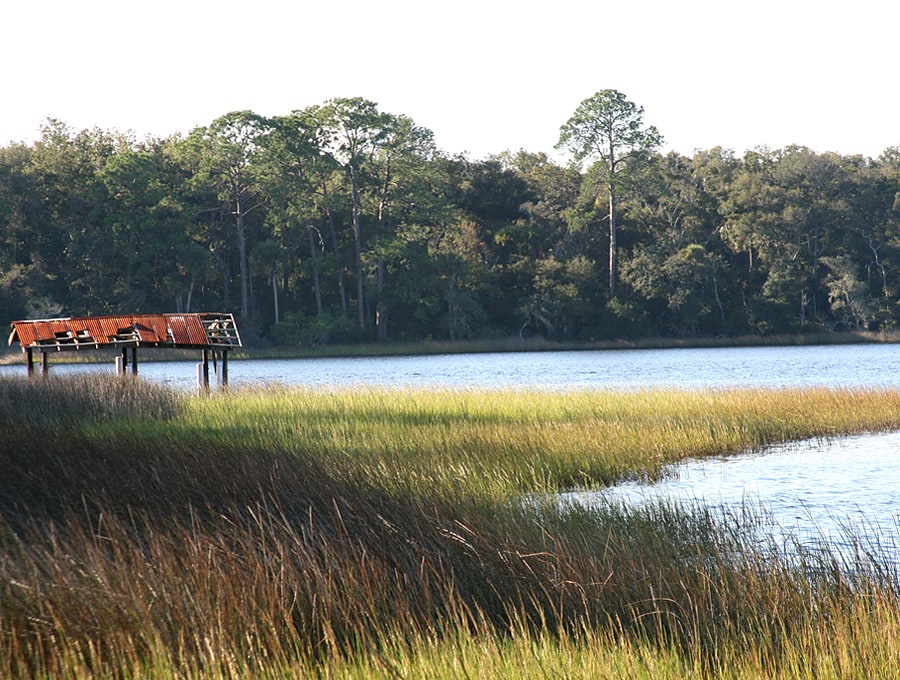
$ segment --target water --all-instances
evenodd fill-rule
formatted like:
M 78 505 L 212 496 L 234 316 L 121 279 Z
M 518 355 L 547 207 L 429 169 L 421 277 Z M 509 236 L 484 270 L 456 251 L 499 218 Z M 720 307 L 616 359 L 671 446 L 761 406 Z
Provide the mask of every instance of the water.
M 318 387 L 365 385 L 399 387 L 502 388 L 623 390 L 660 387 L 687 389 L 721 389 L 733 387 L 900 387 L 900 346 L 887 344 L 826 346 L 595 351 L 575 352 L 501 353 L 399 357 L 281 360 L 242 360 L 229 362 L 229 381 L 232 386 L 273 384 Z M 735 508 L 747 503 L 768 510 L 783 540 L 809 543 L 824 538 L 839 545 L 845 544 L 848 528 L 892 546 L 898 539 L 900 504 L 894 481 L 900 478 L 900 432 L 824 441 L 802 442 L 756 454 L 724 459 L 689 461 L 672 468 L 671 478 L 654 485 L 623 484 L 607 493 L 630 503 L 648 502 L 661 498 Z M 187 390 L 196 390 L 196 361 L 140 363 L 140 376 Z M 107 364 L 51 364 L 51 373 L 61 375 L 77 372 L 113 372 L 113 355 Z M 0 367 L 0 374 L 24 374 L 24 365 Z M 590 501 L 589 493 L 579 497 Z
M 317 387 L 364 385 L 393 386 L 428 386 L 494 388 L 525 387 L 541 389 L 636 389 L 648 387 L 671 387 L 693 389 L 737 387 L 874 386 L 900 387 L 900 347 L 893 344 L 793 347 L 713 348 L 462 354 L 402 357 L 253 360 L 228 361 L 230 385 L 285 384 Z M 196 386 L 196 361 L 139 363 L 140 376 L 193 391 Z M 54 364 L 51 353 L 51 375 L 78 372 L 114 372 L 114 354 L 103 364 Z M 25 373 L 24 365 L 0 366 L 0 375 Z
M 900 432 L 814 440 L 773 447 L 762 453 L 723 458 L 684 461 L 671 467 L 665 480 L 651 484 L 627 483 L 599 492 L 580 492 L 568 494 L 568 499 L 584 502 L 622 501 L 631 506 L 666 500 L 687 507 L 698 505 L 724 507 L 730 516 L 740 517 L 745 508 L 756 514 L 764 510 L 773 523 L 776 537 L 788 552 L 796 546 L 814 547 L 824 541 L 845 558 L 851 558 L 861 542 L 869 549 L 889 556 L 895 562 L 900 561 L 900 503 L 895 484 L 900 468 Z

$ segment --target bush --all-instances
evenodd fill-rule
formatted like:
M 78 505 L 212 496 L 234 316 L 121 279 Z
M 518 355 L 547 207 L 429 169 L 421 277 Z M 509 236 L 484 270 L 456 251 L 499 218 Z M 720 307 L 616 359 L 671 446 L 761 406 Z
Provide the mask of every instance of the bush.
M 300 311 L 286 313 L 282 321 L 274 324 L 271 329 L 271 336 L 275 342 L 282 345 L 304 347 L 312 347 L 350 340 L 354 334 L 354 328 L 352 320 L 343 312 L 333 313 L 327 310 L 312 316 Z

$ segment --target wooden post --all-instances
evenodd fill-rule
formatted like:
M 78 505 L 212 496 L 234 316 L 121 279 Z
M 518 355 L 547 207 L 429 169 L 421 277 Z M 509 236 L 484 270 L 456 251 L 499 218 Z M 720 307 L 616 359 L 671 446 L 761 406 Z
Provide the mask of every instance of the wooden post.
M 41 368 L 42 376 L 46 377 L 48 374 L 48 359 L 46 351 L 42 351 L 41 356 Z
M 121 364 L 122 368 L 121 375 L 127 375 L 128 363 L 128 354 L 127 347 L 123 347 L 121 357 Z
M 27 347 L 26 350 L 27 372 L 28 377 L 32 377 L 34 375 L 33 354 L 33 350 L 31 347 Z
M 136 376 L 138 372 L 137 349 L 137 345 L 132 348 L 132 374 Z
M 223 348 L 222 353 L 222 384 L 223 388 L 227 388 L 228 384 L 228 362 L 227 358 L 228 350 Z
M 202 373 L 203 381 L 203 389 L 207 391 L 209 390 L 209 355 L 208 350 L 204 349 L 202 352 L 202 357 L 203 369 Z

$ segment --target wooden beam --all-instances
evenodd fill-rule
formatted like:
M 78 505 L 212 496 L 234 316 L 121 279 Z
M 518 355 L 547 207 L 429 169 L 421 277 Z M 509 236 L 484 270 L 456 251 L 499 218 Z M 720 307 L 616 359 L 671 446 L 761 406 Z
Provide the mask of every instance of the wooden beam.
M 209 388 L 209 350 L 203 348 L 202 353 L 202 389 L 208 392 Z

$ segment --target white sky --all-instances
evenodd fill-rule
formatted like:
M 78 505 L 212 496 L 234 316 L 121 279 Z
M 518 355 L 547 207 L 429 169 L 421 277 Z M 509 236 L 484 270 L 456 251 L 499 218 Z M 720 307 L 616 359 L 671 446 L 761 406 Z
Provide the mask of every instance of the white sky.
M 617 89 L 645 109 L 644 122 L 657 126 L 669 148 L 688 154 L 719 145 L 740 152 L 758 146 L 806 145 L 815 150 L 876 157 L 889 146 L 900 146 L 900 4 L 892 0 L 859 0 L 841 3 L 818 0 L 760 0 L 740 3 L 721 0 L 456 0 L 444 3 L 409 0 L 152 0 L 8 0 L 0 10 L 0 84 L 0 145 L 37 139 L 42 120 L 54 116 L 77 130 L 96 127 L 163 136 L 208 124 L 228 111 L 248 109 L 264 115 L 284 114 L 337 97 L 361 96 L 377 102 L 381 110 L 406 115 L 434 132 L 437 144 L 449 153 L 467 152 L 474 160 L 509 149 L 552 152 L 561 127 L 582 100 L 602 89 Z

